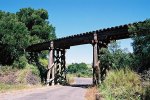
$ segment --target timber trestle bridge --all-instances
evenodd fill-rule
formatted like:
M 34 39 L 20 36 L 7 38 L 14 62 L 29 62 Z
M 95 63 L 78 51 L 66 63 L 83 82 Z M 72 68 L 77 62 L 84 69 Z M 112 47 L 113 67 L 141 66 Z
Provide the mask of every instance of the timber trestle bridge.
M 127 24 L 119 26 L 109 28 L 105 29 L 95 30 L 97 31 L 88 32 L 80 34 L 70 36 L 66 37 L 60 38 L 46 42 L 42 43 L 34 44 L 26 48 L 26 51 L 31 54 L 32 54 L 35 52 L 39 52 L 45 50 L 49 50 L 49 59 L 47 77 L 47 84 L 50 85 L 58 84 L 62 78 L 65 79 L 66 79 L 66 64 L 65 57 L 66 49 L 68 49 L 72 46 L 87 44 L 91 44 L 93 47 L 93 67 L 92 65 L 93 71 L 93 84 L 96 85 L 100 83 L 102 78 L 103 74 L 102 74 L 105 69 L 100 66 L 99 55 L 100 55 L 99 51 L 102 47 L 107 48 L 108 44 L 113 40 L 116 40 L 130 38 L 130 35 L 133 34 L 128 31 L 129 27 L 136 24 L 140 23 L 144 23 L 143 22 L 139 22 L 137 23 Z

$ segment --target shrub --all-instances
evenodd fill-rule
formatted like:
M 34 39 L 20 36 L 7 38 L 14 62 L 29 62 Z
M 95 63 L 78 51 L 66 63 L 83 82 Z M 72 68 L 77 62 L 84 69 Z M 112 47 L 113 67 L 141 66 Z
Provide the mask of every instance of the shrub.
M 40 82 L 39 74 L 39 70 L 37 69 L 38 68 L 32 65 L 29 65 L 29 63 L 26 67 L 18 72 L 17 82 L 23 84 L 34 84 L 32 85 L 37 84 Z
M 13 66 L 15 68 L 17 68 L 22 69 L 26 67 L 28 61 L 27 60 L 25 56 L 21 56 L 20 58 L 19 56 L 19 59 L 14 61 Z
M 15 72 L 17 70 L 11 67 L 13 66 L 1 66 L 0 69 L 0 76 L 3 75 L 7 75 L 11 72 Z
M 114 70 L 109 72 L 108 75 L 104 81 L 100 86 L 100 90 L 102 94 L 107 99 L 116 100 L 116 99 L 118 100 L 123 99 L 130 100 L 128 99 L 133 100 L 133 99 L 136 100 L 140 99 L 143 92 L 141 83 L 140 78 L 140 76 L 139 75 L 128 68 L 124 68 L 126 69 Z
M 88 68 L 87 64 L 83 63 L 74 63 L 70 65 L 69 64 L 67 71 L 69 72 L 67 73 L 74 74 L 78 77 L 87 77 L 92 76 L 92 70 L 89 68 Z
M 48 61 L 49 60 L 45 59 L 40 58 L 39 61 L 42 65 L 42 67 L 43 65 L 46 69 L 48 65 Z

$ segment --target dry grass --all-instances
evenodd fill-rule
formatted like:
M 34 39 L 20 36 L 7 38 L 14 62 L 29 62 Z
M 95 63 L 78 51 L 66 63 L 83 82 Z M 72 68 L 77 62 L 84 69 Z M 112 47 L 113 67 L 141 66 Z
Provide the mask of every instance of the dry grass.
M 74 75 L 71 74 L 67 74 L 67 83 L 69 84 L 73 84 L 74 82 Z
M 43 86 L 39 84 L 35 85 L 30 85 L 16 84 L 13 85 L 5 84 L 0 83 L 0 93 L 11 91 L 22 90 L 32 89 L 37 88 L 43 87 Z
M 106 99 L 107 100 L 117 100 L 115 99 L 120 100 L 124 99 L 127 100 L 138 100 L 140 99 L 143 92 L 142 85 L 140 80 L 140 76 L 136 73 L 128 68 L 124 69 L 123 69 L 112 71 L 109 72 L 108 75 L 104 81 L 100 86 L 100 92 Z
M 92 87 L 88 88 L 86 93 L 85 96 L 86 100 L 96 100 L 96 94 L 99 94 L 98 91 L 97 87 Z M 101 96 L 100 95 L 100 99 L 98 100 L 103 100 Z

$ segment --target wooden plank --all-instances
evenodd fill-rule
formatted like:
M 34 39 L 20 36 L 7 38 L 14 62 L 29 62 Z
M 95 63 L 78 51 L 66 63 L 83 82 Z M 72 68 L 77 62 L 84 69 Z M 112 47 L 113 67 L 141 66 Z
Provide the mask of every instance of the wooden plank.
M 59 48 L 66 49 L 71 47 L 69 46 L 73 46 L 85 44 L 91 44 L 91 42 L 93 38 L 93 34 L 96 33 L 97 33 L 99 42 L 100 41 L 113 40 L 115 40 L 124 39 L 129 38 L 130 34 L 128 31 L 128 26 L 130 26 L 134 24 L 136 24 L 138 23 L 134 23 L 132 24 L 127 24 L 119 26 L 103 29 L 97 30 L 92 32 L 88 32 L 80 34 L 70 36 L 57 39 L 53 40 L 54 42 L 54 48 Z M 29 52 L 36 52 L 44 50 L 49 50 L 49 45 L 51 41 L 47 41 L 49 42 L 40 43 L 32 45 L 26 48 L 26 51 Z M 142 23 L 141 21 L 140 23 Z

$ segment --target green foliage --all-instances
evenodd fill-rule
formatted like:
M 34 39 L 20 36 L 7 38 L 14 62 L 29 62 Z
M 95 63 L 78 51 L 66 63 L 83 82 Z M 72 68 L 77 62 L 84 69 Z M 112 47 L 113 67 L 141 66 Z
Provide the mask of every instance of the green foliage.
M 18 82 L 20 83 L 18 84 L 26 84 L 26 76 L 29 72 L 29 70 L 27 69 L 22 69 L 24 70 L 20 70 L 18 73 L 18 76 L 16 80 Z
M 40 73 L 38 69 L 38 68 L 30 64 L 27 64 L 26 69 L 30 70 L 32 73 L 33 74 L 37 76 L 41 75 L 40 74 Z
M 0 53 L 1 57 L 0 60 L 0 64 L 5 65 L 12 65 L 10 64 L 14 63 L 14 65 L 19 65 L 22 69 L 25 65 L 22 63 L 26 61 L 20 62 L 20 61 L 25 59 L 22 57 L 25 52 L 25 48 L 30 45 L 34 43 L 43 42 L 56 38 L 55 33 L 55 28 L 47 21 L 48 17 L 48 13 L 46 10 L 42 9 L 34 10 L 36 9 L 28 8 L 23 8 L 15 14 L 16 13 L 12 13 L 0 11 Z M 46 55 L 46 51 L 45 53 L 41 54 L 41 56 L 44 55 Z
M 32 65 L 27 64 L 25 68 L 19 71 L 17 76 L 18 76 L 16 80 L 18 80 L 16 81 L 20 83 L 18 84 L 28 84 L 32 83 L 30 84 L 35 83 L 36 80 L 37 84 L 40 80 L 39 77 L 39 73 L 40 73 L 38 69 L 36 69 L 38 68 Z
M 14 61 L 13 66 L 13 67 L 21 69 L 25 68 L 27 65 L 27 60 L 25 56 L 21 56 L 20 58 L 19 56 L 19 59 Z
M 87 64 L 83 63 L 78 63 L 80 64 L 76 63 L 72 63 L 74 64 L 69 65 L 67 69 L 68 73 L 72 74 L 76 74 L 76 76 L 81 77 L 87 77 L 92 76 L 92 70 L 89 68 L 88 68 Z
M 150 60 L 150 19 L 146 20 L 144 23 L 140 23 L 136 25 L 131 26 L 129 30 L 131 32 L 135 34 L 132 37 L 133 41 L 134 41 L 132 45 L 133 45 L 133 48 L 135 56 L 135 69 L 136 69 L 140 72 L 144 71 L 142 70 L 148 70 L 146 69 L 150 68 L 149 64 L 150 66 L 149 58 Z
M 114 70 L 109 72 L 108 75 L 104 81 L 100 86 L 100 92 L 106 99 L 107 100 L 140 100 L 141 97 L 144 91 L 143 91 L 140 79 L 140 76 L 136 73 L 128 68 L 124 68 L 126 69 Z
M 0 92 L 8 91 L 13 90 L 19 90 L 27 88 L 27 86 L 25 85 L 20 84 L 14 85 L 7 84 L 1 83 L 0 84 Z
M 84 63 L 78 63 L 80 64 L 76 63 L 74 63 L 68 66 L 68 72 L 73 73 L 81 72 L 87 70 L 88 68 L 86 64 Z
M 47 68 L 48 62 L 48 61 L 49 60 L 40 58 L 39 61 L 45 68 Z
M 55 29 L 51 24 L 50 26 L 48 20 L 47 22 L 48 16 L 48 12 L 46 10 L 42 9 L 35 10 L 31 8 L 22 8 L 24 9 L 20 9 L 20 11 L 15 14 L 18 16 L 19 21 L 21 21 L 21 22 L 25 23 L 26 26 L 30 32 L 31 37 L 32 36 L 36 35 L 35 36 L 39 37 L 39 39 L 43 39 L 44 41 L 48 41 L 47 40 L 56 38 L 55 33 Z M 42 41 L 43 40 L 39 41 L 42 42 Z
M 123 68 L 127 66 L 131 66 L 132 63 L 131 63 L 133 60 L 133 55 L 126 50 L 122 50 L 117 42 L 112 42 L 109 46 L 109 48 L 108 49 L 104 48 L 103 47 L 100 51 L 100 57 L 101 65 L 102 67 L 106 67 L 111 66 L 111 68 L 116 69 L 118 69 Z
M 11 70 L 11 72 L 16 72 L 17 69 L 16 69 L 11 66 L 1 66 L 0 69 L 0 76 L 4 76 L 9 74 Z
M 24 53 L 24 49 L 26 48 L 29 43 L 29 33 L 24 23 L 18 21 L 17 16 L 15 14 L 5 13 L 4 12 L 3 16 L 0 17 L 0 47 L 1 51 L 0 53 L 1 59 L 0 57 L 0 62 L 2 65 L 9 64 L 7 65 L 12 64 L 14 59 L 18 59 L 19 55 L 22 55 Z
M 145 86 L 144 91 L 143 100 L 149 100 L 150 96 L 150 85 L 146 87 Z
M 47 21 L 48 17 L 48 13 L 46 10 L 42 9 L 34 10 L 36 9 L 28 8 L 23 8 L 15 14 L 16 13 L 12 13 L 0 11 L 0 50 L 0 64 L 5 65 L 11 65 L 14 63 L 18 63 L 19 59 L 23 59 L 21 57 L 25 52 L 25 48 L 30 45 L 34 43 L 43 42 L 56 38 L 55 32 L 55 28 Z M 43 55 L 46 55 L 46 53 L 43 53 Z M 21 63 L 21 67 L 23 67 L 22 65 Z M 15 61 L 17 62 L 14 62 Z

